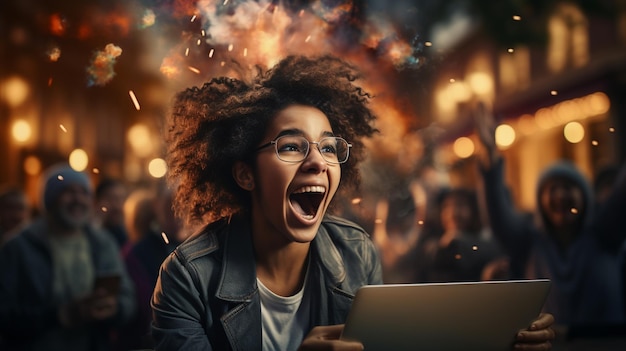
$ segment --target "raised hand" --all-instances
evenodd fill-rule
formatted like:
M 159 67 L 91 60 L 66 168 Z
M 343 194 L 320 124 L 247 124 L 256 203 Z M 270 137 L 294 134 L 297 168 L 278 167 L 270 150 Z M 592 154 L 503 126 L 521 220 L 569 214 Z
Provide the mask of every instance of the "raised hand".
M 480 103 L 475 109 L 473 114 L 476 131 L 483 146 L 486 152 L 485 158 L 483 160 L 484 166 L 490 167 L 499 156 L 495 138 L 495 133 L 496 125 L 495 118 L 491 112 L 487 108 L 484 104 Z

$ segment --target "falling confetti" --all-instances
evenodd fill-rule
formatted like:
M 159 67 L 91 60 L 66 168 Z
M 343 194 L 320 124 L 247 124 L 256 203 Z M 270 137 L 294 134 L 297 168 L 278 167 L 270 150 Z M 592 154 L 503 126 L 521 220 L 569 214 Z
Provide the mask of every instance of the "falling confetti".
M 139 111 L 140 109 L 140 105 L 136 97 L 135 93 L 131 90 L 129 90 L 129 95 L 134 105 L 136 110 Z
M 59 59 L 61 55 L 61 50 L 57 47 L 53 47 L 55 48 L 50 49 L 46 54 L 50 61 L 53 62 L 57 62 Z
M 165 232 L 162 232 L 161 235 L 163 239 L 166 244 L 169 244 L 169 240 Z
M 156 21 L 156 16 L 153 10 L 149 9 L 146 9 L 142 17 L 140 25 L 140 29 L 144 29 L 150 27 L 154 25 Z
M 87 69 L 88 77 L 88 86 L 104 86 L 115 76 L 114 67 L 116 60 L 122 53 L 122 48 L 110 43 L 106 45 L 104 50 L 100 51 L 96 51 L 93 55 L 91 63 Z
M 63 124 L 60 124 L 59 126 L 61 130 L 65 133 L 67 133 L 67 130 Z

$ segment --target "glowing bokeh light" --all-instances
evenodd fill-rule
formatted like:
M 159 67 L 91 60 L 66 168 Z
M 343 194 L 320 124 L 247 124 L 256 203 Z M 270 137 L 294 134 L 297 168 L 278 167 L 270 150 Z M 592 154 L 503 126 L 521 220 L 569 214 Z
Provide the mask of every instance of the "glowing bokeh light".
M 23 163 L 23 167 L 26 174 L 33 176 L 40 174 L 42 167 L 41 161 L 36 156 L 32 156 L 32 155 L 25 158 Z
M 489 74 L 481 72 L 476 72 L 469 75 L 467 79 L 472 91 L 477 95 L 484 95 L 489 94 L 493 92 L 494 84 L 492 78 Z
M 563 130 L 564 135 L 567 141 L 571 143 L 578 143 L 583 140 L 585 133 L 584 128 L 582 124 L 578 122 L 571 122 L 566 124 Z
M 475 150 L 475 146 L 473 141 L 467 137 L 461 137 L 456 139 L 453 145 L 453 150 L 456 156 L 463 159 L 472 156 Z
M 155 158 L 150 161 L 148 167 L 148 171 L 151 176 L 155 178 L 161 178 L 165 176 L 167 171 L 167 166 L 166 161 L 160 158 Z
M 71 168 L 75 170 L 80 172 L 84 171 L 87 167 L 89 159 L 87 153 L 82 149 L 75 149 L 70 153 L 69 158 L 69 163 Z
M 507 148 L 515 142 L 516 138 L 516 133 L 513 127 L 507 124 L 501 124 L 496 128 L 495 133 L 495 140 L 498 147 L 503 148 Z
M 128 130 L 127 135 L 127 139 L 136 155 L 140 157 L 146 157 L 150 155 L 153 150 L 153 146 L 151 141 L 150 132 L 147 126 L 143 124 L 139 123 L 134 125 Z
M 468 84 L 462 81 L 458 81 L 453 84 L 449 85 L 446 90 L 447 90 L 447 98 L 455 100 L 457 102 L 463 102 L 468 101 L 471 97 L 471 92 L 470 88 Z
M 31 138 L 32 134 L 32 129 L 29 123 L 22 119 L 17 119 L 13 124 L 11 131 L 13 137 L 17 142 L 22 143 L 27 142 Z
M 602 114 L 608 112 L 610 108 L 610 99 L 606 94 L 601 92 L 597 92 L 586 97 L 589 105 L 593 113 L 598 114 Z
M 30 92 L 30 88 L 26 80 L 18 76 L 14 76 L 5 80 L 0 86 L 0 96 L 8 105 L 12 107 L 16 107 L 22 104 L 27 98 Z

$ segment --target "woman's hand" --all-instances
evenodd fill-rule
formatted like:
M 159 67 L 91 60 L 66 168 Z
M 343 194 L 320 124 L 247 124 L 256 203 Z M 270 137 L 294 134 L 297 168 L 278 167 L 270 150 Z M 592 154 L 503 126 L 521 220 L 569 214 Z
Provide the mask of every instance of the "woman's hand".
M 513 350 L 537 350 L 535 351 L 551 350 L 552 346 L 552 341 L 555 337 L 555 333 L 552 327 L 554 322 L 554 318 L 552 314 L 542 313 L 539 317 L 532 322 L 529 328 L 519 331 L 516 337 L 516 341 Z
M 364 350 L 364 346 L 358 342 L 342 340 L 339 339 L 345 325 L 322 326 L 314 327 L 305 338 L 298 350 L 299 351 L 325 350 L 342 351 L 351 351 Z

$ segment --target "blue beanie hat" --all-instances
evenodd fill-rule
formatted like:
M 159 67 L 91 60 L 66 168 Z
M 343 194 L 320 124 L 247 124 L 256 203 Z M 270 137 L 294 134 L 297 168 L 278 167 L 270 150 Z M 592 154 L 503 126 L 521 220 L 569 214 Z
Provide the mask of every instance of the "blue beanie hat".
M 82 186 L 90 193 L 92 192 L 90 180 L 84 172 L 79 172 L 64 164 L 51 167 L 45 174 L 45 179 L 43 195 L 43 201 L 44 209 L 48 210 L 54 203 L 63 190 L 70 185 L 77 184 Z

